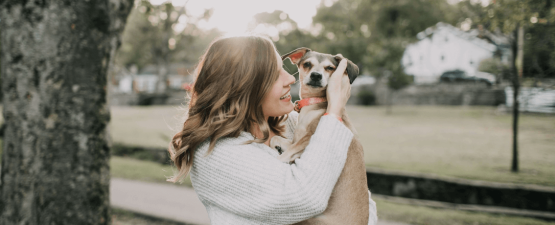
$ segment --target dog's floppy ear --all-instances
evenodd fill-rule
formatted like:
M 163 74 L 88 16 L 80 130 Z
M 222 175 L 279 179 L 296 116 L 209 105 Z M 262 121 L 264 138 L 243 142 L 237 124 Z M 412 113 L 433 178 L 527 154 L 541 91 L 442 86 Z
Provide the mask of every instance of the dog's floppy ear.
M 312 50 L 311 49 L 304 47 L 300 47 L 302 48 L 298 48 L 286 54 L 281 56 L 282 60 L 285 60 L 285 58 L 289 58 L 293 64 L 297 65 L 302 57 L 308 52 Z
M 348 62 L 346 70 L 347 73 L 351 84 L 352 84 L 358 75 L 359 73 L 359 69 L 357 65 L 352 62 L 353 61 L 348 60 Z M 334 57 L 338 64 L 344 57 L 340 54 L 338 54 L 334 56 Z

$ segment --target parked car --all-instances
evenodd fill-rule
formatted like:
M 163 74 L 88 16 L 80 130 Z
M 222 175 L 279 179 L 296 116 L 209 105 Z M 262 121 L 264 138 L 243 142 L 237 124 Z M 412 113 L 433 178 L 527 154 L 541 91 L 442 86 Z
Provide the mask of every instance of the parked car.
M 478 83 L 484 83 L 489 86 L 491 86 L 492 82 L 487 79 L 473 76 L 468 76 L 465 71 L 457 70 L 453 70 L 451 71 L 447 71 L 443 73 L 440 77 L 440 82 L 457 83 L 471 83 L 469 82 Z

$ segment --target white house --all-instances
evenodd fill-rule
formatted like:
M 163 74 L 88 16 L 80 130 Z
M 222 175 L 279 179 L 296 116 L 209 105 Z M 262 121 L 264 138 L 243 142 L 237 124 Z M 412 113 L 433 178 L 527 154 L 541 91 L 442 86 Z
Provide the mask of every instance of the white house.
M 510 51 L 507 44 L 506 39 L 488 32 L 484 36 L 485 31 L 472 30 L 468 32 L 463 31 L 451 25 L 440 22 L 433 26 L 428 28 L 417 35 L 418 42 L 408 45 L 405 50 L 402 61 L 406 74 L 414 76 L 414 83 L 431 83 L 438 82 L 440 77 L 443 72 L 453 70 L 461 70 L 466 72 L 470 76 L 484 75 L 477 72 L 479 64 L 482 60 L 493 57 L 497 53 L 506 64 L 510 59 Z

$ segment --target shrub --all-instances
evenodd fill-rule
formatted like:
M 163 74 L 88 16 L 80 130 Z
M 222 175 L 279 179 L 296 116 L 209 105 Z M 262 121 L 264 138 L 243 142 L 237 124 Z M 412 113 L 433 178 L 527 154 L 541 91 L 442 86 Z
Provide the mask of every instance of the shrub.
M 376 98 L 375 94 L 371 91 L 370 90 L 362 89 L 362 90 L 358 92 L 357 96 L 359 100 L 359 103 L 363 105 L 375 105 L 376 103 Z

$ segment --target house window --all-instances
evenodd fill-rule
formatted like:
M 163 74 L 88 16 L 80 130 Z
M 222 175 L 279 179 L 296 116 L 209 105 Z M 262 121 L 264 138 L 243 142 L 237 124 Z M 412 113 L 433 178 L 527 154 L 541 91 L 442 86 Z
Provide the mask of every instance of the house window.
M 448 42 L 448 37 L 445 37 L 445 42 Z
M 472 65 L 473 63 L 473 61 L 468 62 Z
M 443 55 L 442 54 L 441 59 L 443 62 L 445 57 Z

